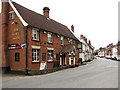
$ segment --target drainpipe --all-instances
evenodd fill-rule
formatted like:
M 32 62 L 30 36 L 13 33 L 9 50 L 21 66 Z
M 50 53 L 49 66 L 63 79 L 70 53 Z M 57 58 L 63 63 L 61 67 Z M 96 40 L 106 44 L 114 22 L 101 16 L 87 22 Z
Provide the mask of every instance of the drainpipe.
M 25 75 L 28 75 L 28 51 L 27 53 L 28 49 L 28 44 L 27 35 L 27 31 L 28 27 L 24 27 L 25 33 L 25 37 L 26 49 L 26 70 Z

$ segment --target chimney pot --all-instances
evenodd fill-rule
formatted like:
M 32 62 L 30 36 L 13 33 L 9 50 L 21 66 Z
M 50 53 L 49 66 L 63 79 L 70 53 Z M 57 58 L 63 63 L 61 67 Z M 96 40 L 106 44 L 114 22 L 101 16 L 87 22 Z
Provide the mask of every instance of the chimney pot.
M 74 26 L 72 24 L 71 29 L 73 33 L 74 31 Z

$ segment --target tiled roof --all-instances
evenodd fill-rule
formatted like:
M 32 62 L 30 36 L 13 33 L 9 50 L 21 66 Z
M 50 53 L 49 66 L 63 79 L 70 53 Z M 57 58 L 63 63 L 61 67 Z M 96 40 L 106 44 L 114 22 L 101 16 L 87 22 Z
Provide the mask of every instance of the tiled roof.
M 70 52 L 75 49 L 73 45 L 71 43 L 70 45 L 66 45 L 62 46 L 61 51 L 60 49 L 60 53 L 66 53 Z
M 49 18 L 49 19 L 42 15 L 28 9 L 14 2 L 12 2 L 14 6 L 17 10 L 21 16 L 24 20 L 24 21 L 28 23 L 28 25 L 41 29 L 46 30 L 46 31 L 55 33 L 61 35 L 68 37 L 73 39 L 78 40 L 73 34 L 67 27 L 67 26 L 64 25 L 53 20 Z

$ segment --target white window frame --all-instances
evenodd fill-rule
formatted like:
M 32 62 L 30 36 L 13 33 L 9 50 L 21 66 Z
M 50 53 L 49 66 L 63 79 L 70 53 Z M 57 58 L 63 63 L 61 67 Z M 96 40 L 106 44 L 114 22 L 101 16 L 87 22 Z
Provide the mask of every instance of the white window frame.
M 14 20 L 15 18 L 15 13 L 16 12 L 12 11 L 10 12 L 9 13 L 9 20 Z
M 61 45 L 64 45 L 64 38 L 65 37 L 61 36 Z
M 48 57 L 48 61 L 53 61 L 53 50 L 48 50 L 48 55 L 49 53 Z M 50 55 L 50 60 L 49 58 Z M 50 51 L 52 52 L 49 52 Z
M 40 60 L 40 49 L 36 49 L 32 48 L 32 55 L 32 62 L 39 62 Z M 33 52 L 34 49 L 35 52 Z M 33 58 L 37 58 L 35 59 L 33 59 Z
M 32 40 L 40 40 L 39 37 L 39 30 L 38 30 L 34 28 L 32 30 Z M 37 36 L 34 36 L 35 35 Z
M 48 43 L 53 43 L 53 38 L 52 33 L 48 33 L 47 35 L 48 39 Z

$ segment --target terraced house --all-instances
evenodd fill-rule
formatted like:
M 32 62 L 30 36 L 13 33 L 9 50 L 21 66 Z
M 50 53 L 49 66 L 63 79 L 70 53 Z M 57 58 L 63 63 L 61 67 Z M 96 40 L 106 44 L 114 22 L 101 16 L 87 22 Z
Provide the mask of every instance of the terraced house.
M 43 15 L 39 14 L 24 7 L 10 0 L 7 2 L 2 2 L 2 48 L 2 62 L 1 66 L 4 70 L 9 69 L 12 71 L 19 71 L 28 72 L 28 70 L 40 70 L 53 68 L 63 66 L 75 66 L 75 64 L 78 64 L 78 61 L 80 57 L 79 54 L 81 42 L 75 37 L 74 32 L 74 26 L 72 25 L 70 30 L 64 25 L 50 18 L 49 11 L 51 10 L 47 7 L 43 7 Z

